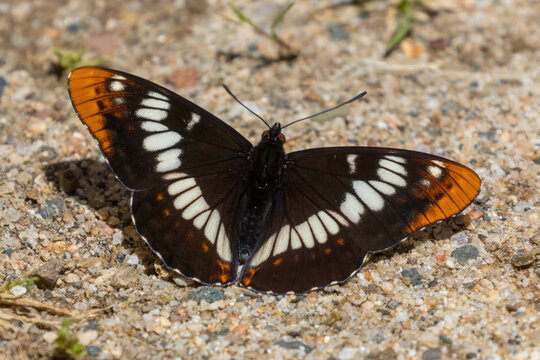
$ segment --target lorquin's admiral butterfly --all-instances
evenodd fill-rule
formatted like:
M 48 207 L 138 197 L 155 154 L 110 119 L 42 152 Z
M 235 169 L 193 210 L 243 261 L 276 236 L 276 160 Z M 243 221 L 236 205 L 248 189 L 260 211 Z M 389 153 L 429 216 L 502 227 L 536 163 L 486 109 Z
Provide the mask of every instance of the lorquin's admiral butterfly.
M 407 150 L 367 147 L 329 147 L 285 153 L 281 126 L 278 122 L 264 132 L 256 147 L 223 121 L 179 95 L 144 79 L 123 72 L 95 67 L 82 67 L 73 71 L 69 78 L 69 93 L 76 112 L 96 140 L 119 181 L 131 191 L 131 214 L 137 231 L 167 266 L 185 277 L 207 284 L 227 285 L 235 283 L 257 291 L 301 293 L 346 281 L 362 267 L 367 254 L 384 251 L 429 225 L 457 214 L 470 204 L 479 192 L 481 181 L 475 172 L 460 164 L 438 156 Z

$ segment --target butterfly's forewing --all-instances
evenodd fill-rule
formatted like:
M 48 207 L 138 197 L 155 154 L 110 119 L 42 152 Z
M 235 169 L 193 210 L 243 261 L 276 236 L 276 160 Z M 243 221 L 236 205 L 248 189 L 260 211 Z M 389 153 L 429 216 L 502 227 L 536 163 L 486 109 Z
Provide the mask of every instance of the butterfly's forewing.
M 248 141 L 228 125 L 205 110 L 163 87 L 133 75 L 117 71 L 96 67 L 81 67 L 71 73 L 69 79 L 69 91 L 72 103 L 79 117 L 97 140 L 104 154 L 119 180 L 128 188 L 136 190 L 152 188 L 167 181 L 164 177 L 168 172 L 200 167 L 206 165 L 236 159 L 239 152 L 245 152 L 252 147 Z M 182 163 L 175 168 L 179 158 Z
M 132 190 L 132 214 L 137 230 L 167 265 L 184 275 L 208 283 L 229 283 L 236 277 L 237 255 L 234 230 L 236 221 L 234 211 L 243 189 L 243 179 L 241 175 L 247 171 L 245 154 L 253 146 L 232 128 L 203 109 L 167 89 L 143 79 L 126 73 L 95 67 L 82 67 L 73 71 L 69 78 L 69 92 L 74 107 L 79 117 L 94 136 L 118 179 L 128 188 Z
M 282 186 L 276 198 L 272 216 L 273 220 L 263 232 L 264 239 L 243 272 L 241 279 L 241 285 L 262 291 L 283 292 L 289 291 L 303 292 L 335 282 L 343 282 L 362 266 L 366 253 L 386 250 L 430 224 L 457 214 L 473 201 L 479 191 L 481 182 L 477 175 L 465 166 L 443 158 L 413 151 L 379 148 L 348 147 L 315 149 L 296 152 L 288 155 L 291 163 L 284 172 Z

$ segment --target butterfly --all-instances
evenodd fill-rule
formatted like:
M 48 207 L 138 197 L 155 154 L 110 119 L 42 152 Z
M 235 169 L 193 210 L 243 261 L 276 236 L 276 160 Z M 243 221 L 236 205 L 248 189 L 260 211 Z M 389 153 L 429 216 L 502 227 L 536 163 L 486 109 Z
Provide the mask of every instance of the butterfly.
M 269 127 L 255 146 L 231 127 L 207 111 L 168 89 L 131 74 L 99 67 L 81 67 L 71 72 L 68 82 L 69 94 L 76 113 L 92 134 L 117 178 L 131 193 L 131 214 L 136 230 L 167 267 L 187 278 L 206 284 L 225 285 L 234 284 L 257 291 L 275 293 L 302 293 L 346 281 L 362 267 L 367 255 L 388 249 L 428 226 L 457 214 L 469 205 L 479 193 L 481 181 L 477 174 L 465 166 L 442 157 L 414 151 L 372 147 L 327 147 L 284 153 L 285 138 L 278 122 Z

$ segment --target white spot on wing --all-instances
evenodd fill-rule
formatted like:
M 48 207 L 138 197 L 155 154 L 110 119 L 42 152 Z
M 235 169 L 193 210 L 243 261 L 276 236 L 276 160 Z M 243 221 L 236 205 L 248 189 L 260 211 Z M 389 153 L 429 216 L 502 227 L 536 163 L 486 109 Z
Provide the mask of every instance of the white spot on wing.
M 384 168 L 380 168 L 377 170 L 377 174 L 382 181 L 398 186 L 403 187 L 407 186 L 406 180 L 402 177 Z
M 219 234 L 217 239 L 216 250 L 219 256 L 224 260 L 228 262 L 230 262 L 232 258 L 228 238 L 227 238 L 224 226 L 222 225 L 220 228 Z
M 273 253 L 274 256 L 282 253 L 286 251 L 287 250 L 290 236 L 290 225 L 286 225 L 281 228 L 281 229 L 276 238 L 276 242 Z
M 205 224 L 210 215 L 211 212 L 210 211 L 206 211 L 195 218 L 193 222 L 194 226 L 195 226 L 199 229 L 201 229 Z
M 186 206 L 194 201 L 199 197 L 202 195 L 200 188 L 197 186 L 185 192 L 184 192 L 176 197 L 173 204 L 176 209 L 182 209 L 186 207 Z
M 380 166 L 387 169 L 404 176 L 408 175 L 407 174 L 407 172 L 405 168 L 401 165 L 391 161 L 384 159 L 383 159 L 379 161 L 379 166 Z
M 436 166 L 428 166 L 428 169 L 427 169 L 430 174 L 436 178 L 440 178 L 441 174 L 442 176 L 442 169 Z
M 119 81 L 111 81 L 109 85 L 109 90 L 113 92 L 119 92 L 125 89 L 125 84 Z
M 195 125 L 200 121 L 201 116 L 195 113 L 190 114 L 192 115 L 191 118 L 187 124 L 186 127 L 186 128 L 189 132 L 193 127 Z
M 168 112 L 164 110 L 153 109 L 147 108 L 141 108 L 136 111 L 135 114 L 138 117 L 156 121 L 160 121 L 166 118 L 168 114 Z
M 157 98 L 163 100 L 169 100 L 168 97 L 165 96 L 157 92 L 153 91 L 149 91 L 148 94 L 149 97 Z
M 347 193 L 344 200 L 340 206 L 340 210 L 350 221 L 354 223 L 358 223 L 360 219 L 360 215 L 364 214 L 364 207 L 353 194 Z
M 141 105 L 143 107 L 156 108 L 164 110 L 168 110 L 170 107 L 170 103 L 166 101 L 162 100 L 158 100 L 153 98 L 146 98 L 142 100 Z
M 329 210 L 327 212 L 335 219 L 341 224 L 348 227 L 349 223 L 344 217 L 339 214 L 333 211 Z
M 162 161 L 161 161 L 157 164 L 156 169 L 157 172 L 168 172 L 176 169 L 181 166 L 181 162 L 179 158 L 173 158 Z
M 112 79 L 121 80 L 126 80 L 128 79 L 123 76 L 118 74 L 116 74 L 112 76 Z
M 303 243 L 307 248 L 312 248 L 314 245 L 314 241 L 311 229 L 309 226 L 307 221 L 305 221 L 295 227 L 296 231 L 297 231 L 299 236 Z
M 429 179 L 425 179 L 425 178 L 420 181 L 421 185 L 422 185 L 427 188 L 429 188 L 431 185 L 431 183 Z
M 250 263 L 250 266 L 255 267 L 257 266 L 267 259 L 270 255 L 277 235 L 272 235 L 266 242 L 257 252 L 253 258 Z
M 335 234 L 339 232 L 339 226 L 335 220 L 331 217 L 324 211 L 320 211 L 316 214 L 320 217 L 319 218 L 327 230 L 330 234 Z
M 195 186 L 196 186 L 196 181 L 192 178 L 185 178 L 177 181 L 168 186 L 168 193 L 171 195 L 176 195 L 182 192 Z
M 297 249 L 302 247 L 302 243 L 297 233 L 293 230 L 292 232 L 291 230 L 291 245 L 292 249 Z
M 143 121 L 141 124 L 141 128 L 146 131 L 149 132 L 161 132 L 166 131 L 169 129 L 164 125 L 154 121 Z
M 348 155 L 347 157 L 347 161 L 349 165 L 349 172 L 350 174 L 354 174 L 356 171 L 356 163 L 357 155 L 353 155 Z
M 396 189 L 392 186 L 386 183 L 378 181 L 372 180 L 374 181 L 369 181 L 370 186 L 371 185 L 377 190 L 382 193 L 386 195 L 393 195 L 396 193 Z
M 309 223 L 312 229 L 313 234 L 314 234 L 316 239 L 320 244 L 324 244 L 328 239 L 328 235 L 325 228 L 323 226 L 317 215 L 312 215 L 308 220 Z
M 122 105 L 126 102 L 125 101 L 124 97 L 114 97 L 113 100 L 116 105 Z
M 406 159 L 398 156 L 392 155 L 386 155 L 385 158 L 389 160 L 403 164 L 407 163 L 406 162 Z
M 172 173 L 164 174 L 163 177 L 164 180 L 173 180 L 181 178 L 187 177 L 187 174 L 178 172 L 176 172 Z
M 353 181 L 353 187 L 356 193 L 359 197 L 371 210 L 376 211 L 381 210 L 384 206 L 384 200 L 379 193 L 376 192 L 370 185 L 363 181 Z
M 165 132 L 151 135 L 145 138 L 143 142 L 143 146 L 146 151 L 156 151 L 165 149 L 173 146 L 177 144 L 182 139 L 181 135 L 177 133 L 172 131 L 167 131 L 169 132 Z
M 211 214 L 206 226 L 205 229 L 204 233 L 208 240 L 213 244 L 216 242 L 216 238 L 218 231 L 220 223 L 220 218 L 219 213 L 215 209 Z
M 158 162 L 156 169 L 157 172 L 166 172 L 174 170 L 180 167 L 181 163 L 180 156 L 183 150 L 177 149 L 170 149 L 159 154 L 157 158 Z
M 209 206 L 202 196 L 199 198 L 191 204 L 183 211 L 182 216 L 184 219 L 189 220 L 209 209 Z

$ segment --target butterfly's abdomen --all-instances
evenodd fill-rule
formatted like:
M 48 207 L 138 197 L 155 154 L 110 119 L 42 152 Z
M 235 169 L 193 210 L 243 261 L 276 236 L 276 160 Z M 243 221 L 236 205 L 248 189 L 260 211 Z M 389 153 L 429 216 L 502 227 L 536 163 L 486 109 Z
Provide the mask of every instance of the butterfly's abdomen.
M 279 189 L 281 184 L 282 170 L 285 160 L 285 155 L 282 142 L 264 138 L 256 147 L 254 147 L 250 156 L 251 164 L 251 170 L 248 176 L 248 185 L 246 194 L 240 205 L 239 212 L 242 216 L 240 222 L 239 260 L 242 264 L 250 257 L 260 236 L 263 225 L 268 222 L 267 216 L 271 211 L 271 207 L 275 194 Z

